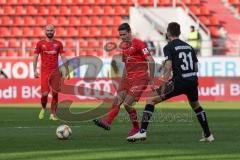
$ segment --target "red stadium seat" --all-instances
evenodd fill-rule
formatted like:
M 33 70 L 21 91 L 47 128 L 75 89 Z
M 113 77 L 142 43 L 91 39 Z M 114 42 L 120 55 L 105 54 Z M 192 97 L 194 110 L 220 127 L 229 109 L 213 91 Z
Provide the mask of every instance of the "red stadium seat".
M 34 27 L 33 30 L 34 36 L 37 37 L 42 37 L 44 35 L 44 31 L 43 28 L 39 27 Z
M 33 17 L 29 16 L 24 16 L 24 24 L 27 26 L 34 26 L 35 24 L 35 19 Z
M 51 3 L 55 5 L 61 5 L 62 4 L 62 0 L 51 0 Z
M 56 36 L 59 37 L 63 37 L 67 36 L 67 30 L 63 27 L 57 27 L 56 30 Z
M 72 39 L 66 39 L 65 42 L 65 46 L 63 47 L 70 48 L 76 48 L 76 40 Z
M 23 30 L 23 36 L 26 37 L 30 37 L 34 36 L 33 31 L 33 29 L 29 27 L 24 27 Z
M 214 17 L 210 17 L 210 21 L 211 25 L 214 25 L 219 26 L 220 24 L 219 20 L 217 19 L 219 18 L 212 16 Z
M 55 16 L 50 16 L 46 17 L 46 20 L 47 24 L 52 24 L 56 26 L 58 25 L 58 21 L 56 20 Z
M 100 6 L 93 6 L 93 14 L 96 15 L 103 15 L 104 13 L 104 11 L 102 7 Z
M 4 14 L 7 15 L 14 15 L 15 14 L 15 10 L 12 6 L 8 6 L 7 5 L 3 6 L 4 10 Z
M 86 5 L 94 5 L 95 4 L 95 0 L 83 0 L 83 3 Z
M 210 25 L 210 20 L 205 16 L 200 16 L 199 18 L 201 21 L 202 22 L 206 25 Z
M 62 4 L 72 4 L 73 2 L 73 0 L 62 0 Z
M 90 34 L 88 35 L 91 37 L 99 37 L 101 34 L 100 29 L 97 27 L 91 27 L 89 30 Z
M 213 37 L 219 37 L 220 35 L 220 34 L 217 28 L 215 27 L 209 27 L 211 34 Z
M 64 16 L 60 16 L 57 18 L 57 22 L 59 26 L 68 26 L 69 25 L 69 21 L 68 18 L 67 18 Z
M 14 16 L 13 19 L 14 25 L 17 26 L 24 26 L 25 25 L 24 20 L 22 16 Z
M 69 25 L 74 26 L 79 26 L 80 24 L 80 19 L 79 18 L 75 16 L 71 16 L 70 18 L 69 16 Z
M 26 13 L 26 8 L 22 6 L 16 6 L 15 10 L 15 14 L 18 15 L 26 15 L 27 11 Z
M 61 13 L 58 8 L 59 7 L 53 6 L 49 6 L 49 14 L 52 15 L 59 15 Z M 60 0 L 60 1 L 61 1 L 62 0 Z M 54 4 L 55 4 L 55 3 L 54 2 Z
M 109 16 L 104 16 L 102 19 L 102 25 L 106 26 L 113 25 L 113 19 Z
M 18 4 L 29 4 L 29 0 L 18 0 Z
M 14 4 L 18 4 L 18 0 L 7 0 L 7 4 L 11 4 L 10 5 Z
M 3 5 L 7 4 L 7 0 L 1 0 L 0 2 L 1 6 L 3 3 Z
M 79 6 L 70 6 L 71 15 L 81 15 L 82 11 L 81 13 L 81 7 Z
M 71 15 L 71 11 L 69 7 L 67 6 L 62 6 L 64 5 L 60 6 L 60 14 L 63 15 Z
M 103 7 L 104 13 L 104 15 L 114 15 L 115 13 L 115 11 L 113 7 L 109 6 L 105 6 Z
M 10 36 L 10 31 L 8 27 L 0 27 L 0 34 L 1 32 L 0 37 L 5 37 Z
M 44 4 L 48 5 L 46 4 L 51 4 L 51 0 L 41 0 L 41 4 L 42 4 L 46 5 Z
M 102 19 L 98 16 L 95 16 L 91 17 L 90 21 L 91 19 L 91 25 L 95 26 L 99 26 L 102 25 Z
M 48 8 L 45 6 L 38 6 L 37 10 L 39 15 L 48 15 L 49 13 Z
M 78 30 L 74 27 L 68 27 L 67 29 L 67 33 L 68 37 L 77 37 L 78 35 Z
M 108 27 L 102 27 L 101 30 L 101 36 L 104 37 L 112 36 L 112 33 L 110 28 Z
M 11 36 L 14 37 L 18 37 L 22 36 L 22 30 L 18 27 L 11 27 L 10 30 Z
M 115 14 L 118 15 L 125 15 L 129 14 L 127 13 L 128 11 L 127 10 L 129 9 L 123 6 L 116 6 L 115 9 Z
M 90 39 L 88 42 L 88 47 L 93 48 L 98 48 L 99 46 L 98 40 L 96 39 Z
M 118 28 L 117 27 L 113 27 L 112 30 L 112 36 L 117 37 L 119 35 L 118 30 Z
M 27 7 L 26 5 L 26 11 L 27 15 L 37 15 L 38 13 L 38 11 L 36 7 L 32 5 L 28 5 Z
M 121 16 L 114 16 L 113 19 L 113 25 L 118 25 L 122 23 L 122 19 Z
M 8 47 L 11 48 L 20 48 L 21 46 L 21 42 L 20 41 L 15 39 L 16 38 L 10 38 L 12 39 L 8 40 Z
M 201 6 L 200 9 L 201 15 L 210 15 L 210 13 L 209 9 L 205 6 Z
M 91 25 L 91 21 L 89 17 L 87 16 L 81 16 L 80 20 L 81 22 L 82 27 L 83 26 L 87 26 Z
M 81 39 L 80 38 L 79 43 L 80 48 L 84 48 L 88 47 L 88 43 L 86 39 Z
M 41 2 L 40 1 L 42 0 L 28 0 L 29 2 L 29 4 L 40 4 Z
M 91 15 L 93 12 L 92 8 L 88 6 L 84 6 L 80 9 L 82 10 L 82 14 L 85 15 Z
M 18 52 L 14 50 L 8 50 L 6 54 L 7 57 L 18 57 Z
M 6 48 L 7 46 L 7 41 L 5 39 L 1 38 L 0 41 L 0 48 Z
M 107 1 L 106 3 L 106 0 L 95 0 L 95 4 L 100 5 L 98 4 L 102 5 L 106 5 Z
M 88 37 L 90 33 L 88 28 L 84 27 L 80 27 L 78 30 L 80 38 L 81 37 Z
M 42 16 L 37 16 L 36 19 L 35 23 L 36 21 L 36 25 L 40 26 L 38 25 L 43 26 L 44 26 L 48 23 L 46 23 L 46 19 Z
M 9 17 L 11 16 L 4 16 L 1 18 L 2 22 L 1 21 L 2 25 L 7 26 L 12 25 L 13 24 L 13 20 Z M 0 33 L 2 33 L 1 31 Z

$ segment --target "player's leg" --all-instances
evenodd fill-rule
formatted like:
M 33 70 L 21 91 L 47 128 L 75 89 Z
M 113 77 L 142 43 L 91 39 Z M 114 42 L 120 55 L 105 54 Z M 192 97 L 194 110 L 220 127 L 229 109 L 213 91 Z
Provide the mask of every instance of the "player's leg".
M 146 138 L 146 134 L 150 119 L 151 118 L 154 111 L 155 105 L 163 101 L 168 99 L 179 95 L 182 94 L 182 90 L 176 85 L 171 81 L 168 81 L 164 88 L 161 86 L 150 94 L 150 95 L 147 99 L 144 111 L 143 112 L 140 131 L 136 134 L 132 136 L 127 137 L 128 142 L 129 141 L 133 141 L 141 139 L 141 140 L 145 140 Z
M 199 141 L 212 141 L 214 140 L 213 136 L 210 131 L 208 123 L 206 114 L 204 110 L 200 104 L 199 105 L 198 96 L 198 91 L 197 86 L 190 88 L 186 94 L 188 98 L 190 106 L 191 106 L 194 111 L 199 122 L 202 128 L 203 132 L 203 138 Z
M 104 119 L 105 118 L 99 119 L 94 119 L 95 126 L 96 125 L 100 127 L 105 129 L 106 130 L 110 130 L 111 125 L 113 121 L 118 114 L 120 110 L 120 106 L 123 102 L 126 96 L 126 90 L 123 90 L 119 92 L 116 97 L 114 97 L 111 109 L 108 113 L 106 118 Z
M 139 130 L 138 115 L 136 110 L 133 106 L 136 101 L 138 101 L 139 98 L 135 99 L 137 98 L 130 95 L 128 95 L 124 101 L 123 104 L 126 110 L 129 115 L 129 117 L 132 123 L 133 127 L 128 133 L 128 136 L 131 136 L 137 133 Z
M 52 91 L 52 96 L 51 109 L 51 113 L 49 119 L 52 120 L 58 120 L 56 116 L 56 111 L 58 104 L 58 92 Z
M 39 114 L 39 119 L 43 119 L 45 115 L 45 112 L 48 100 L 49 89 L 48 80 L 48 76 L 42 76 L 41 79 L 41 93 L 42 91 L 41 98 L 41 102 L 42 108 Z M 43 73 L 40 75 L 44 75 Z

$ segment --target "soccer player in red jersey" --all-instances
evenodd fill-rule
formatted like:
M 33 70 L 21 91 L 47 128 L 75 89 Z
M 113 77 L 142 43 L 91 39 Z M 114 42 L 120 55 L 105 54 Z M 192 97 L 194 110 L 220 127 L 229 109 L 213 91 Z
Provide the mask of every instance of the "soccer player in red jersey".
M 111 127 L 112 122 L 119 112 L 121 103 L 125 108 L 129 115 L 131 122 L 132 120 L 133 127 L 128 134 L 129 137 L 139 131 L 139 126 L 137 116 L 137 111 L 132 107 L 134 103 L 138 101 L 141 95 L 146 88 L 149 83 L 153 85 L 154 69 L 154 60 L 150 54 L 150 52 L 146 46 L 144 42 L 136 38 L 133 38 L 131 34 L 131 29 L 128 23 L 123 23 L 118 27 L 119 35 L 122 41 L 121 45 L 122 55 L 122 59 L 125 64 L 125 66 L 120 85 L 118 89 L 118 95 L 114 98 L 111 110 L 110 111 L 105 119 L 95 119 L 94 121 L 96 125 L 105 129 L 106 130 L 110 130 L 110 125 Z
M 58 68 L 58 59 L 59 55 L 60 55 L 67 71 L 66 74 L 69 79 L 69 72 L 67 64 L 67 60 L 64 55 L 63 46 L 61 42 L 57 40 L 54 39 L 55 30 L 53 25 L 47 25 L 45 29 L 46 38 L 38 42 L 35 49 L 34 60 L 33 59 L 34 76 L 35 78 L 39 78 L 39 74 L 37 71 L 37 63 L 39 55 L 41 55 L 41 94 L 42 92 L 41 99 L 42 109 L 40 113 L 39 114 L 39 119 L 43 119 L 45 115 L 45 111 L 48 99 L 48 95 L 50 91 L 50 85 L 49 87 L 50 77 L 53 83 L 53 85 L 58 85 L 60 74 Z M 57 120 L 55 113 L 56 108 L 58 103 L 58 94 L 56 90 L 52 89 L 52 96 L 51 109 L 50 120 Z

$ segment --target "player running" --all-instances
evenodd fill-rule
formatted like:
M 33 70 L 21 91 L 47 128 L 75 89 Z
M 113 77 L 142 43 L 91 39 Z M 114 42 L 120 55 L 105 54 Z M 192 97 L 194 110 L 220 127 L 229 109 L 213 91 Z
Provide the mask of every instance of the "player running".
M 187 96 L 189 103 L 193 109 L 203 130 L 203 138 L 199 140 L 209 142 L 215 140 L 209 129 L 207 119 L 205 112 L 199 103 L 198 98 L 198 79 L 197 75 L 198 69 L 198 60 L 194 50 L 191 46 L 184 42 L 179 39 L 180 31 L 180 26 L 177 22 L 169 23 L 167 30 L 167 36 L 170 42 L 164 47 L 165 62 L 163 70 L 163 84 L 159 88 L 155 90 L 147 100 L 147 103 L 144 110 L 142 118 L 141 127 L 140 131 L 132 136 L 127 137 L 127 141 L 133 141 L 141 139 L 142 140 L 146 139 L 147 128 L 151 117 L 154 111 L 154 105 L 159 103 L 170 98 L 183 94 Z M 173 73 L 173 79 L 169 80 L 171 74 L 171 70 Z
M 58 70 L 58 59 L 59 55 L 60 55 L 63 62 L 67 71 L 66 73 L 68 77 L 69 76 L 69 72 L 67 64 L 67 60 L 64 55 L 63 46 L 61 42 L 57 40 L 54 39 L 55 30 L 53 25 L 47 25 L 45 29 L 46 39 L 39 41 L 36 46 L 35 51 L 33 63 L 34 72 L 34 76 L 35 78 L 39 78 L 39 74 L 37 71 L 37 63 L 39 55 L 41 55 L 41 91 L 42 95 L 41 96 L 41 100 L 42 108 L 39 114 L 39 119 L 43 119 L 45 115 L 45 112 L 48 99 L 48 95 L 50 90 L 49 81 L 50 83 L 50 77 L 53 84 L 54 85 L 58 85 L 60 74 Z M 58 103 L 58 95 L 57 91 L 52 89 L 51 113 L 49 119 L 52 120 L 57 120 L 55 113 L 56 108 Z
M 139 127 L 137 115 L 137 111 L 132 107 L 134 103 L 138 101 L 141 95 L 146 88 L 150 79 L 150 83 L 153 83 L 154 69 L 154 60 L 151 56 L 149 51 L 144 42 L 138 39 L 132 37 L 131 33 L 131 29 L 128 23 L 122 23 L 118 28 L 120 38 L 122 41 L 121 49 L 122 55 L 122 61 L 124 62 L 125 66 L 122 77 L 120 85 L 118 88 L 118 95 L 114 98 L 111 110 L 108 113 L 106 119 L 94 120 L 96 125 L 110 131 L 110 127 L 114 119 L 118 114 L 120 109 L 120 105 L 123 104 L 125 108 L 129 115 L 131 122 L 132 120 L 133 127 L 128 134 L 128 136 L 133 135 L 139 131 Z

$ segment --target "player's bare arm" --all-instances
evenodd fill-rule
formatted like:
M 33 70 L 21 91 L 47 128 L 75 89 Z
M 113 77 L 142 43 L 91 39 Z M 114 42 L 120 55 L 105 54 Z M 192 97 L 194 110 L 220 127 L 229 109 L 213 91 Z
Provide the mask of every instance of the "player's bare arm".
M 152 90 L 156 89 L 154 87 L 154 80 L 155 66 L 155 62 L 152 56 L 147 56 L 146 59 L 148 63 L 149 73 L 150 83 Z
M 39 78 L 39 73 L 37 71 L 37 63 L 39 55 L 40 54 L 34 54 L 33 58 L 33 62 L 34 76 L 35 78 Z
M 163 83 L 161 91 L 161 95 L 165 95 L 164 94 L 165 87 L 166 81 L 167 83 L 171 75 L 172 67 L 172 61 L 170 60 L 166 60 L 168 61 L 165 61 L 163 68 L 163 76 L 162 77 Z
M 194 63 L 194 66 L 195 72 L 198 72 L 198 63 Z
M 60 54 L 61 56 L 61 58 L 63 62 L 63 64 L 66 70 L 66 76 L 68 80 L 70 78 L 70 74 L 68 64 L 67 58 L 62 54 Z

